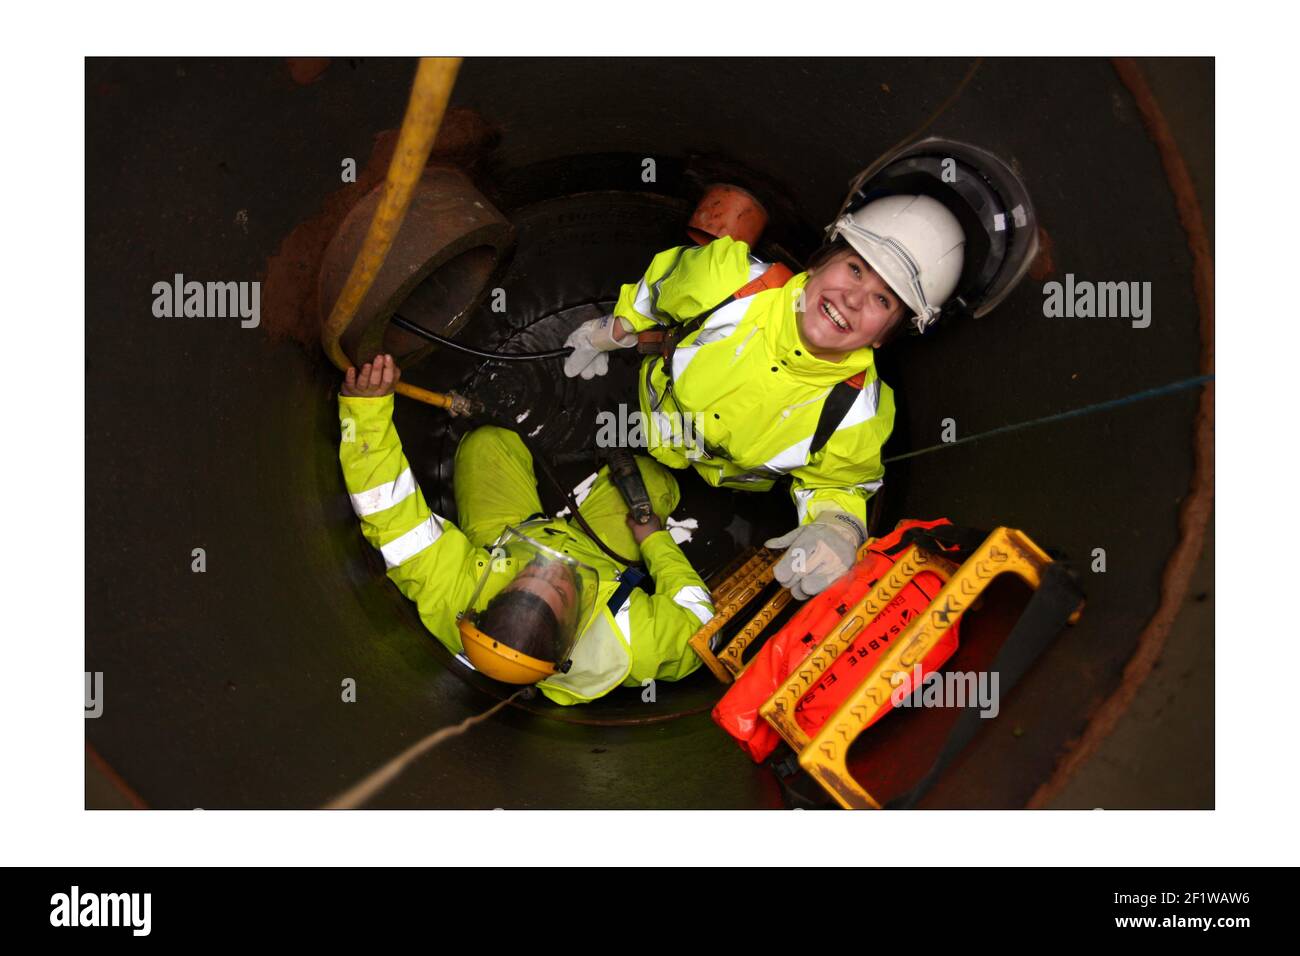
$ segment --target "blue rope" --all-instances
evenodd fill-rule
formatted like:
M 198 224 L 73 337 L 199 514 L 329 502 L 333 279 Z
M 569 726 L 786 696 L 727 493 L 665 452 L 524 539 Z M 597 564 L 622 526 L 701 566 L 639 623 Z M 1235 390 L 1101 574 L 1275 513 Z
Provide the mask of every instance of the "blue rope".
M 953 441 L 934 445 L 883 459 L 883 464 L 899 461 L 996 435 L 1020 430 L 1048 423 L 1077 417 L 1197 387 L 1214 380 L 1213 373 L 1186 379 L 1103 402 L 1023 422 L 1006 425 Z

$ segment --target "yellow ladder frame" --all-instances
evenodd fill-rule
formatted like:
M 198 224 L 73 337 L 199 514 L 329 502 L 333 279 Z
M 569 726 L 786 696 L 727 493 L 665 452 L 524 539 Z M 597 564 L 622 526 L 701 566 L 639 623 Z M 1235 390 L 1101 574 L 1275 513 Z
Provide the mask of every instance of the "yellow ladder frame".
M 847 754 L 854 741 L 898 685 L 896 675 L 910 675 L 914 666 L 919 663 L 959 616 L 966 611 L 997 576 L 1006 573 L 1015 574 L 1036 590 L 1041 584 L 1043 570 L 1052 560 L 1025 533 L 1001 526 L 993 531 L 963 565 L 953 574 L 923 615 L 916 617 L 877 662 L 868 675 L 799 753 L 799 763 L 845 809 L 880 809 L 880 805 L 847 770 Z M 930 559 L 918 560 L 917 555 L 925 553 L 912 546 L 890 572 L 897 575 L 900 590 Z M 1082 603 L 1069 620 L 1076 620 L 1082 608 Z
M 690 646 L 720 682 L 729 684 L 744 670 L 746 663 L 742 661 L 743 652 L 792 598 L 788 589 L 780 588 L 728 643 L 715 654 L 710 646 L 711 638 L 729 622 L 773 580 L 772 569 L 781 557 L 779 553 L 761 548 L 715 590 L 712 596 L 715 612 L 714 617 L 690 638 Z

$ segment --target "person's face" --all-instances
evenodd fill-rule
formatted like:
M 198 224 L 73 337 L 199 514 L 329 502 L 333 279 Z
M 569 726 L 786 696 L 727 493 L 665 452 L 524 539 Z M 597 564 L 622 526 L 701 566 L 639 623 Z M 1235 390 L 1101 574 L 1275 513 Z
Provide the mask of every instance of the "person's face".
M 907 307 L 877 273 L 854 250 L 846 249 L 837 253 L 829 260 L 810 272 L 804 291 L 804 310 L 797 315 L 801 337 L 815 356 L 834 359 L 866 345 L 879 347 L 890 330 L 902 319 Z
M 578 607 L 578 597 L 575 579 L 569 568 L 559 561 L 543 561 L 535 559 L 527 564 L 512 581 L 503 588 L 503 592 L 513 590 L 526 590 L 544 600 L 551 609 L 563 628 L 571 626 Z

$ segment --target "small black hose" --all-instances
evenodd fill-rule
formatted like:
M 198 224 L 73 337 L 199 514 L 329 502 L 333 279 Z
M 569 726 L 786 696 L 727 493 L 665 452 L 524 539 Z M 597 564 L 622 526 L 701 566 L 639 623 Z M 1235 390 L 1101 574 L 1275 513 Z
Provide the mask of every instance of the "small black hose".
M 543 474 L 567 502 L 573 518 L 583 530 L 604 553 L 616 561 L 626 566 L 639 566 L 641 562 L 630 559 L 613 550 L 604 542 L 581 514 L 573 494 L 565 489 L 551 470 L 544 457 L 536 453 L 526 438 L 511 424 L 491 410 L 483 407 L 481 417 L 520 435 Z M 390 321 L 397 327 L 430 341 L 488 360 L 511 361 L 530 361 L 568 356 L 574 349 L 568 347 L 537 353 L 496 353 L 471 347 L 434 333 L 395 313 Z
M 392 324 L 410 333 L 434 343 L 484 359 L 496 361 L 530 361 L 566 357 L 574 350 L 568 347 L 533 353 L 500 353 L 478 349 L 439 335 L 395 313 L 391 319 Z

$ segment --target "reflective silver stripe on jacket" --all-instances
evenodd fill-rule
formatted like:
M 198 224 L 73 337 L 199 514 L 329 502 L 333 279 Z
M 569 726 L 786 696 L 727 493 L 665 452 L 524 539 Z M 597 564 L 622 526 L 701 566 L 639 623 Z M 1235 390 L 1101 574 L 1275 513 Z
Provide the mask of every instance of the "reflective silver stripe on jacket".
M 442 521 L 437 515 L 431 513 L 426 520 L 387 544 L 381 546 L 380 550 L 389 569 L 399 566 L 436 542 L 443 532 Z
M 667 271 L 649 287 L 648 291 L 650 311 L 649 313 L 654 320 L 662 325 L 667 324 L 667 320 L 658 309 L 658 302 L 662 284 L 675 273 L 684 255 L 688 252 L 693 251 L 679 248 L 676 256 Z M 641 285 L 643 288 L 644 282 L 643 278 Z
M 805 438 L 779 453 L 754 471 L 765 473 L 778 477 L 807 464 L 813 435 L 811 434 Z
M 702 346 L 724 339 L 734 333 L 747 311 L 749 300 L 747 298 L 734 301 L 718 309 L 700 328 L 691 339 L 689 345 L 680 345 L 673 351 L 672 370 L 674 380 L 681 377 Z
M 630 612 L 631 602 L 631 596 L 629 595 L 615 614 L 614 613 L 615 622 L 617 626 L 630 645 L 632 641 L 632 632 Z
M 877 377 L 862 388 L 859 394 L 835 430 L 839 431 L 862 423 L 874 417 L 878 409 L 879 400 L 881 389 L 881 382 Z
M 350 495 L 353 508 L 358 517 L 364 518 L 385 510 L 401 502 L 415 492 L 416 484 L 411 471 L 408 467 L 395 480 L 365 491 Z
M 638 282 L 636 296 L 633 303 L 634 310 L 640 314 L 663 324 L 663 318 L 656 312 L 650 290 L 643 279 Z
M 818 491 L 837 490 L 825 488 L 816 489 L 810 488 L 792 489 L 797 511 L 798 519 L 801 524 L 806 520 L 808 509 L 813 497 Z M 876 493 L 883 485 L 883 478 L 869 481 L 847 486 L 847 488 L 860 489 L 869 493 Z
M 806 519 L 808 508 L 811 502 L 815 489 L 797 489 L 792 489 L 795 501 L 798 519 L 801 525 Z
M 704 588 L 697 586 L 689 586 L 679 589 L 673 598 L 674 603 L 681 607 L 690 611 L 697 617 L 702 625 L 706 624 L 714 617 L 709 594 Z
M 759 474 L 753 471 L 748 471 L 734 475 L 722 477 L 719 481 L 719 484 L 725 486 L 729 485 L 742 486 L 751 484 L 771 482 L 773 476 Z

